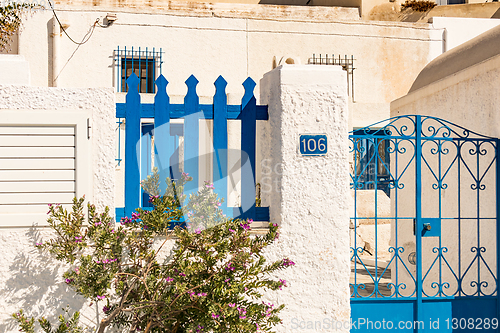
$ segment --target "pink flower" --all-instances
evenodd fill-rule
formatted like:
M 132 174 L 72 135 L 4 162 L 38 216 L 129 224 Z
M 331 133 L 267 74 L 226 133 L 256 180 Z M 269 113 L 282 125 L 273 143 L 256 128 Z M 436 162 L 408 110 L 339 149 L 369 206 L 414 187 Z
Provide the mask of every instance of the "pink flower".
M 240 227 L 241 227 L 245 230 L 249 230 L 251 229 L 249 224 L 247 223 L 240 223 Z
M 236 305 L 236 303 L 229 303 L 228 306 L 231 307 L 235 307 Z
M 214 189 L 214 185 L 210 183 L 211 184 L 207 184 L 206 187 L 212 189 Z
M 107 297 L 103 295 L 103 296 L 98 295 L 97 298 L 101 300 L 105 299 Z
M 235 233 L 235 229 L 234 231 L 233 229 L 229 228 L 229 231 L 233 233 Z
M 243 308 L 239 308 L 238 306 L 237 310 L 238 310 L 240 314 L 239 318 L 242 319 L 246 319 L 246 310 Z
M 199 293 L 200 294 L 196 295 L 200 297 L 207 296 L 207 293 Z
M 294 266 L 295 264 L 295 263 L 287 258 L 286 257 L 283 261 L 283 266 L 287 267 L 288 266 Z
M 216 315 L 215 313 L 211 313 L 213 314 L 211 315 L 213 319 L 215 319 L 219 318 L 219 315 Z
M 179 272 L 179 275 L 185 277 L 186 275 L 186 274 L 181 272 L 180 274 Z
M 201 232 L 201 230 L 200 229 L 196 229 L 195 232 L 196 234 L 200 234 Z
M 170 282 L 174 281 L 174 279 L 170 277 L 167 277 L 165 280 L 167 283 Z
M 282 290 L 282 287 L 287 287 L 286 280 L 280 279 L 280 281 L 281 285 L 279 289 Z
M 223 205 L 219 202 L 217 202 L 217 206 L 221 207 L 219 206 Z

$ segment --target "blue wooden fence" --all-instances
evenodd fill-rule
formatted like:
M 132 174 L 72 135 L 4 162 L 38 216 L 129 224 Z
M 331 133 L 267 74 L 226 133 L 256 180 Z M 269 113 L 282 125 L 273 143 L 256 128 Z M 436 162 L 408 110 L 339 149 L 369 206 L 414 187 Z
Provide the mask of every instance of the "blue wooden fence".
M 228 105 L 225 91 L 227 83 L 221 75 L 215 82 L 215 93 L 212 104 L 200 104 L 196 89 L 198 81 L 192 74 L 185 82 L 188 88 L 183 104 L 171 104 L 166 89 L 168 82 L 162 75 L 156 80 L 157 90 L 153 104 L 141 104 L 138 88 L 139 78 L 133 73 L 126 81 L 129 88 L 126 98 L 126 103 L 116 103 L 116 118 L 125 118 L 125 207 L 116 208 L 116 219 L 131 215 L 135 208 L 148 205 L 140 186 L 140 181 L 151 173 L 151 137 L 154 132 L 154 164 L 160 171 L 160 180 L 163 186 L 165 177 L 176 178 L 177 171 L 171 168 L 176 158 L 175 153 L 179 145 L 179 136 L 184 136 L 184 171 L 194 178 L 185 188 L 186 195 L 196 190 L 199 182 L 199 119 L 213 119 L 213 146 L 214 150 L 213 171 L 214 192 L 226 200 L 221 207 L 228 216 L 253 219 L 257 221 L 269 221 L 269 207 L 255 207 L 256 186 L 255 182 L 256 120 L 268 120 L 267 106 L 257 106 L 254 94 L 255 82 L 249 77 L 243 83 L 245 91 L 241 105 Z M 228 147 L 227 119 L 241 121 L 241 150 L 247 154 L 253 177 L 241 177 L 241 205 L 250 208 L 243 211 L 242 207 L 227 207 Z M 154 118 L 154 124 L 141 124 L 141 118 Z M 172 124 L 169 120 L 184 118 L 184 124 Z M 165 174 L 168 169 L 170 174 Z

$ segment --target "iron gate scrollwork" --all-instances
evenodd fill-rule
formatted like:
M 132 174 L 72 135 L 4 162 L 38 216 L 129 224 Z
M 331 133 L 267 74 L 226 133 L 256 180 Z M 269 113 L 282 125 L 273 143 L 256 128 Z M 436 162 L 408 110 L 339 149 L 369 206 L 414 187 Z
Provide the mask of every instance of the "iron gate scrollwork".
M 350 183 L 352 196 L 351 219 L 351 279 L 350 283 L 351 303 L 355 315 L 357 305 L 386 301 L 394 305 L 396 301 L 407 302 L 414 319 L 421 319 L 442 300 L 450 300 L 450 308 L 454 315 L 465 312 L 464 307 L 474 306 L 473 299 L 488 305 L 498 319 L 499 302 L 498 283 L 499 270 L 498 227 L 498 139 L 478 134 L 439 118 L 413 115 L 392 118 L 369 127 L 350 132 L 351 174 Z

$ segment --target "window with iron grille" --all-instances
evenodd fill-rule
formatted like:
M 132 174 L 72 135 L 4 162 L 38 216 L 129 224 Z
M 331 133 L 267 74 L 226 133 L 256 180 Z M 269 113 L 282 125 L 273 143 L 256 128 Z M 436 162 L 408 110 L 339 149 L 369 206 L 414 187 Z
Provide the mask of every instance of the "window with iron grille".
M 116 67 L 117 87 L 117 92 L 128 92 L 128 87 L 125 80 L 133 73 L 135 73 L 139 79 L 139 93 L 155 93 L 156 89 L 155 82 L 156 78 L 161 74 L 162 60 L 162 49 L 156 51 L 154 47 L 151 52 L 149 48 L 141 49 L 142 48 L 134 49 L 133 47 L 129 49 L 125 48 L 121 49 L 118 47 L 114 52 L 115 63 Z
M 390 198 L 390 184 L 392 181 L 390 171 L 390 152 L 394 150 L 390 146 L 390 140 L 383 136 L 388 134 L 383 131 L 362 129 L 353 131 L 353 133 L 360 136 L 367 135 L 368 138 L 356 137 L 355 143 L 357 146 L 355 160 L 356 158 L 356 168 L 355 173 L 358 178 L 358 183 L 362 189 L 378 189 L 384 191 Z

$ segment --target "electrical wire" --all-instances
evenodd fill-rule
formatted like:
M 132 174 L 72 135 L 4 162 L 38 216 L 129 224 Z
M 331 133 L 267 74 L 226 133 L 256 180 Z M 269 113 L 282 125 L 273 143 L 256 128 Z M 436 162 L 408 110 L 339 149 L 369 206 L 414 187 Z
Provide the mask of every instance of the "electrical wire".
M 76 48 L 68 59 L 66 63 L 57 75 L 54 81 L 58 81 L 57 80 L 61 74 L 80 47 L 80 46 L 84 44 L 89 40 L 93 33 L 97 24 L 98 24 L 99 19 L 98 18 L 90 28 L 88 32 L 86 33 L 82 39 L 82 42 L 79 43 L 72 40 L 77 46 Z
M 50 6 L 55 18 L 59 24 L 60 28 L 73 44 L 82 45 L 88 42 L 93 34 L 94 31 L 96 26 L 98 25 L 101 27 L 106 27 L 102 25 L 101 25 L 98 17 L 96 20 L 89 31 L 84 37 L 81 42 L 77 42 L 70 37 L 66 30 L 63 26 L 58 17 L 52 4 L 51 0 L 47 0 Z

